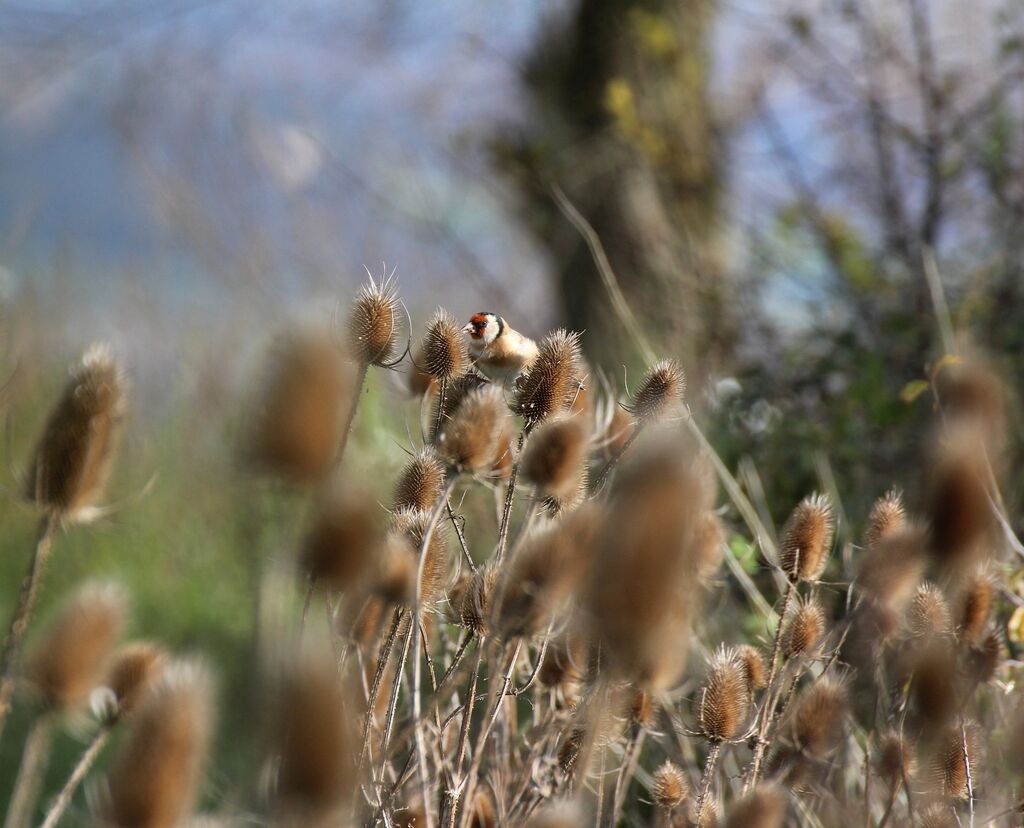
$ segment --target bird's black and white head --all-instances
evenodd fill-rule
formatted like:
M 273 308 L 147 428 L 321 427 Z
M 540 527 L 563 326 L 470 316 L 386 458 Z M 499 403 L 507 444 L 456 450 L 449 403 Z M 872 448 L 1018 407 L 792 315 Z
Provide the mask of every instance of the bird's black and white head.
M 461 330 L 469 335 L 472 343 L 478 346 L 486 346 L 491 344 L 503 333 L 505 325 L 504 320 L 499 316 L 491 312 L 480 312 L 473 315 L 468 324 Z

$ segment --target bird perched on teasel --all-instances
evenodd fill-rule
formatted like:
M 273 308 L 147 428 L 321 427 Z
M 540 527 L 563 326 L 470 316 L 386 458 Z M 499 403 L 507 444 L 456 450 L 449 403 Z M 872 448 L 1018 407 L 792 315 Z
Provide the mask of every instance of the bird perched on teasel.
M 535 360 L 538 354 L 538 346 L 534 341 L 515 330 L 501 317 L 491 312 L 480 312 L 473 315 L 462 330 L 469 336 L 469 352 L 474 361 L 491 379 L 503 383 L 512 381 Z

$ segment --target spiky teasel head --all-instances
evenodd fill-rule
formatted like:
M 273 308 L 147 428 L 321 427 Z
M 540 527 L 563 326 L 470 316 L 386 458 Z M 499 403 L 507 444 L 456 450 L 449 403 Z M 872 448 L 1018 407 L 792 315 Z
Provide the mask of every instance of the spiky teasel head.
M 958 723 L 950 724 L 938 737 L 928 764 L 929 775 L 937 793 L 949 799 L 956 800 L 968 799 L 968 786 L 967 767 L 969 763 L 972 785 L 976 787 L 979 781 L 978 770 L 980 742 L 977 722 L 965 721 L 962 728 Z M 964 749 L 966 745 L 966 762 Z
M 438 308 L 428 323 L 421 347 L 423 359 L 422 366 L 429 375 L 440 382 L 447 382 L 465 373 L 470 365 L 466 342 L 460 327 L 452 315 L 442 308 Z
M 839 741 L 843 731 L 843 726 L 848 703 L 848 691 L 845 683 L 826 675 L 818 679 L 799 692 L 789 718 L 789 734 L 793 743 L 802 753 L 815 758 L 821 758 L 828 754 Z
M 346 366 L 339 347 L 321 331 L 296 331 L 277 340 L 272 348 L 260 404 L 251 437 L 250 454 L 252 461 L 260 468 L 295 482 L 312 483 L 320 480 L 332 469 L 340 437 L 342 413 L 347 407 L 350 390 Z
M 398 328 L 398 308 L 397 287 L 392 278 L 383 277 L 379 282 L 370 276 L 368 282 L 364 283 L 357 294 L 350 311 L 347 331 L 348 349 L 356 361 L 364 366 L 375 365 L 384 366 L 392 359 L 396 347 Z
M 538 494 L 543 498 L 551 498 L 558 502 L 570 501 L 577 495 L 585 468 L 589 439 L 589 428 L 584 417 L 578 415 L 570 416 L 556 415 L 538 426 L 524 452 L 521 465 L 524 478 L 536 486 Z
M 449 420 L 442 425 L 436 444 L 438 452 L 450 466 L 460 471 L 473 474 L 484 473 L 490 470 L 498 454 L 499 443 L 509 424 L 510 416 L 501 389 L 492 384 L 470 390 L 462 399 Z
M 541 340 L 537 357 L 526 372 L 517 379 L 512 410 L 526 420 L 529 425 L 534 425 L 552 416 L 563 412 L 570 408 L 579 392 L 580 334 L 560 329 L 548 335 Z
M 834 532 L 834 519 L 832 506 L 827 496 L 815 494 L 805 498 L 794 510 L 784 527 L 780 544 L 779 561 L 784 573 L 793 582 L 818 580 L 824 571 Z
M 919 585 L 907 611 L 907 627 L 911 636 L 921 639 L 948 635 L 952 629 L 951 615 L 948 603 L 941 590 L 933 582 L 927 581 Z
M 913 655 L 910 664 L 913 671 L 913 680 L 911 689 L 918 714 L 926 723 L 943 723 L 956 711 L 959 685 L 955 650 L 948 640 L 936 639 L 928 643 Z
M 285 669 L 275 707 L 275 723 L 276 755 L 280 756 L 277 791 L 278 807 L 282 814 L 297 824 L 317 825 L 330 816 L 351 790 L 353 739 L 350 731 L 347 700 L 335 665 L 329 653 L 317 651 L 299 656 Z
M 883 735 L 879 740 L 876 751 L 875 764 L 877 773 L 890 789 L 896 789 L 915 774 L 915 761 L 914 752 L 903 736 L 897 732 L 890 732 Z
M 123 589 L 112 583 L 89 583 L 77 590 L 46 630 L 30 657 L 28 674 L 34 687 L 41 695 L 43 703 L 47 708 L 62 710 L 73 708 L 85 702 L 91 691 L 100 684 L 125 622 L 127 601 Z
M 783 645 L 786 656 L 790 658 L 798 656 L 812 654 L 823 638 L 827 628 L 824 610 L 817 598 L 810 597 L 800 600 L 783 633 Z
M 632 398 L 629 409 L 639 422 L 646 423 L 657 422 L 676 415 L 683 409 L 686 380 L 684 372 L 675 360 L 668 359 L 658 362 L 650 369 Z
M 699 694 L 699 720 L 703 732 L 708 741 L 717 742 L 735 738 L 748 720 L 751 701 L 751 689 L 745 662 L 740 659 L 735 649 L 721 647 L 712 658 L 704 685 Z
M 418 568 L 416 553 L 418 548 L 405 533 L 389 531 L 386 536 L 373 572 L 372 583 L 372 593 L 386 604 L 410 605 L 414 599 L 416 575 Z
M 724 828 L 781 828 L 784 822 L 787 808 L 787 797 L 785 792 L 778 784 L 762 783 L 754 787 L 735 802 L 728 811 Z
M 356 585 L 368 571 L 380 548 L 381 538 L 377 507 L 372 499 L 348 486 L 338 489 L 325 497 L 303 542 L 299 564 L 308 576 L 333 591 L 343 591 Z
M 957 622 L 957 631 L 961 640 L 971 643 L 976 643 L 984 636 L 995 601 L 997 585 L 994 577 L 987 567 L 978 567 L 969 577 L 964 584 L 960 595 Z
M 906 522 L 905 509 L 901 492 L 896 489 L 891 489 L 884 495 L 875 501 L 870 512 L 865 533 L 865 545 L 868 549 L 874 546 L 885 537 L 903 528 Z
M 449 570 L 448 537 L 446 524 L 439 521 L 435 524 L 424 554 L 420 587 L 420 600 L 425 607 L 432 607 L 442 595 Z M 391 535 L 406 538 L 416 561 L 430 521 L 430 513 L 420 510 L 405 508 L 396 511 L 392 517 Z
M 970 645 L 967 650 L 967 669 L 972 680 L 979 685 L 985 684 L 994 678 L 1005 656 L 1005 650 L 1002 638 L 998 630 L 990 629 L 980 642 Z
M 442 493 L 445 481 L 445 467 L 433 447 L 425 447 L 412 457 L 403 470 L 395 487 L 394 504 L 395 509 L 406 507 L 427 511 L 433 508 Z
M 695 537 L 698 518 L 707 499 L 702 480 L 695 471 L 692 455 L 679 440 L 653 434 L 650 442 L 638 444 L 636 453 L 624 464 L 614 484 L 594 546 L 594 557 L 582 602 L 591 623 L 593 637 L 602 648 L 602 660 L 616 676 L 660 689 L 671 685 L 685 666 L 690 621 L 696 609 L 696 581 L 692 576 L 696 563 Z
M 489 633 L 491 602 L 498 576 L 498 568 L 492 565 L 485 565 L 472 574 L 463 576 L 450 595 L 450 601 L 455 622 L 463 626 L 475 635 L 483 637 Z
M 160 680 L 141 701 L 133 717 L 131 734 L 123 744 L 109 772 L 106 797 L 99 808 L 104 824 L 125 828 L 141 826 L 160 828 L 176 825 L 192 811 L 206 758 L 213 717 L 211 677 L 207 669 L 199 662 L 178 662 L 169 665 Z
M 921 828 L 960 828 L 961 824 L 955 813 L 947 803 L 937 802 L 929 805 L 919 814 L 917 824 Z
M 766 685 L 766 668 L 763 656 L 759 649 L 751 645 L 741 645 L 735 648 L 736 657 L 743 665 L 748 683 L 751 690 L 763 689 Z
M 156 643 L 141 641 L 129 644 L 121 648 L 114 656 L 104 684 L 112 691 L 116 704 L 116 716 L 120 717 L 132 712 L 146 692 L 158 682 L 168 662 L 168 655 L 165 649 Z
M 656 804 L 661 810 L 671 813 L 685 806 L 690 794 L 690 788 L 688 780 L 683 770 L 670 760 L 666 760 L 655 772 L 653 776 L 651 791 Z
M 34 450 L 26 478 L 26 496 L 43 512 L 62 520 L 85 521 L 95 516 L 96 508 L 107 482 L 117 446 L 117 440 L 125 406 L 125 381 L 120 368 L 105 345 L 94 345 L 87 350 L 65 386 L 61 397 L 51 411 L 41 436 Z
M 946 572 L 961 573 L 979 561 L 987 550 L 994 524 L 994 518 L 986 483 L 987 471 L 983 461 L 985 456 L 973 435 L 962 429 L 950 431 L 947 439 L 936 448 L 929 479 L 928 511 L 930 526 L 930 548 L 937 562 Z

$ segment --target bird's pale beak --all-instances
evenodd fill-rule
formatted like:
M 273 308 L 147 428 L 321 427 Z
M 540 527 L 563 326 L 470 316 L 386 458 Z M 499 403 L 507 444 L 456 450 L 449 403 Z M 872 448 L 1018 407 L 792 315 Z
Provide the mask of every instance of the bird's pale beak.
M 473 333 L 475 329 L 473 323 L 468 323 L 461 329 L 463 333 L 469 334 Z

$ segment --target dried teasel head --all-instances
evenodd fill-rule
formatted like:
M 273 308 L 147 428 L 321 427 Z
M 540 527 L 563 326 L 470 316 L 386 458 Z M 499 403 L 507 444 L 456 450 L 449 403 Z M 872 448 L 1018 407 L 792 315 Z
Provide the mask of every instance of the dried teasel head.
M 834 518 L 831 503 L 825 495 L 816 494 L 807 497 L 795 508 L 783 530 L 780 543 L 779 562 L 783 571 L 792 582 L 818 580 L 824 571 L 834 532 Z
M 576 497 L 584 474 L 589 441 L 589 428 L 583 416 L 554 416 L 537 427 L 524 451 L 521 466 L 524 478 L 535 486 L 539 495 L 559 503 L 570 501 Z
M 638 444 L 636 452 L 619 471 L 597 535 L 583 602 L 594 639 L 602 648 L 602 660 L 616 676 L 661 689 L 671 685 L 685 667 L 690 626 L 698 596 L 694 578 L 696 526 L 709 496 L 703 481 L 695 471 L 691 453 L 679 440 L 653 434 L 651 442 Z
M 783 646 L 786 656 L 790 658 L 798 656 L 812 654 L 823 638 L 827 628 L 824 610 L 817 598 L 809 597 L 800 601 L 783 631 Z
M 980 642 L 968 646 L 966 657 L 966 665 L 972 680 L 978 685 L 987 683 L 993 679 L 1004 659 L 1005 650 L 1002 638 L 996 629 L 990 629 Z
M 952 628 L 951 615 L 948 603 L 943 593 L 934 583 L 926 581 L 920 584 L 908 607 L 906 619 L 909 634 L 916 638 L 926 638 L 949 635 Z
M 736 657 L 743 665 L 748 683 L 751 690 L 763 689 L 767 684 L 766 668 L 763 656 L 759 649 L 751 645 L 741 645 L 735 648 Z
M 418 547 L 408 536 L 401 532 L 389 531 L 386 536 L 374 569 L 372 580 L 372 591 L 375 597 L 388 604 L 410 605 L 413 601 L 415 596 L 415 586 L 418 564 L 416 555 Z
M 442 596 L 449 570 L 449 554 L 447 526 L 438 520 L 431 533 L 430 539 L 423 553 L 422 574 L 420 585 L 420 601 L 426 607 L 432 607 Z M 425 511 L 405 508 L 394 512 L 390 533 L 393 537 L 406 539 L 414 561 L 418 561 L 419 550 L 423 543 L 430 520 L 430 514 Z
M 252 461 L 260 468 L 295 482 L 310 483 L 320 481 L 332 469 L 341 434 L 341 421 L 350 393 L 348 372 L 341 351 L 329 336 L 319 331 L 297 331 L 280 338 L 273 347 L 267 370 L 262 399 L 251 437 L 250 453 Z
M 704 685 L 699 693 L 699 708 L 698 715 L 702 731 L 709 741 L 718 742 L 735 738 L 748 721 L 751 703 L 751 690 L 745 662 L 739 657 L 735 649 L 722 647 L 713 655 Z
M 198 662 L 178 662 L 169 665 L 160 680 L 141 701 L 131 720 L 132 730 L 114 761 L 108 776 L 107 794 L 99 809 L 105 824 L 125 828 L 172 828 L 191 812 L 198 790 L 206 757 L 212 722 L 212 682 L 208 670 Z
M 958 690 L 956 653 L 950 641 L 938 639 L 929 643 L 913 654 L 911 664 L 913 672 L 913 680 L 911 688 L 917 712 L 924 721 L 930 723 L 944 723 L 956 712 Z
M 725 823 L 725 828 L 781 828 L 784 822 L 788 803 L 785 791 L 778 785 L 771 783 L 761 783 L 739 798 L 728 810 Z
M 798 694 L 789 717 L 789 736 L 795 746 L 806 755 L 817 758 L 825 757 L 838 743 L 842 734 L 844 721 L 848 704 L 848 693 L 845 683 L 825 675 L 806 687 Z
M 460 327 L 452 315 L 442 308 L 438 308 L 428 323 L 421 347 L 423 361 L 420 366 L 432 377 L 441 382 L 447 382 L 465 373 L 470 364 L 465 338 L 462 333 Z
M 688 780 L 682 768 L 667 759 L 654 773 L 651 790 L 656 804 L 662 811 L 673 812 L 685 805 L 690 795 L 690 788 Z
M 628 704 L 628 720 L 631 725 L 641 728 L 648 729 L 655 723 L 657 712 L 657 705 L 652 694 L 645 691 L 637 691 L 630 696 Z
M 125 621 L 127 600 L 122 588 L 110 583 L 89 583 L 77 590 L 44 632 L 29 658 L 28 675 L 34 688 L 40 693 L 44 705 L 50 709 L 67 710 L 84 703 L 93 689 L 101 683 Z
M 275 730 L 276 754 L 280 756 L 277 790 L 278 807 L 289 824 L 314 825 L 326 823 L 351 790 L 353 768 L 351 759 L 354 742 L 346 712 L 346 698 L 332 658 L 325 651 L 299 656 L 285 669 L 275 709 Z
M 991 572 L 983 567 L 975 570 L 964 583 L 960 594 L 957 620 L 958 624 L 957 631 L 961 640 L 971 643 L 977 643 L 984 634 L 990 618 L 996 597 L 997 583 Z
M 903 737 L 898 732 L 890 732 L 883 735 L 879 740 L 876 751 L 875 760 L 875 767 L 879 777 L 883 780 L 890 789 L 896 789 L 906 781 L 913 777 L 915 770 L 915 761 L 914 752 Z
M 375 365 L 384 366 L 393 358 L 397 343 L 399 302 L 397 296 L 397 287 L 391 278 L 383 277 L 379 282 L 370 276 L 369 281 L 363 284 L 356 296 L 350 312 L 347 331 L 348 349 L 355 360 L 363 366 Z
M 500 439 L 507 430 L 510 417 L 501 389 L 492 384 L 470 390 L 462 399 L 448 421 L 443 423 L 435 446 L 439 453 L 449 465 L 460 471 L 474 474 L 485 473 L 491 469 L 499 452 Z
M 947 803 L 933 803 L 927 807 L 919 814 L 917 823 L 920 828 L 960 828 L 960 823 L 955 813 Z
M 685 374 L 676 361 L 671 359 L 658 362 L 649 371 L 631 399 L 630 410 L 639 422 L 646 423 L 656 422 L 679 414 L 683 410 L 686 387 Z
M 588 649 L 586 640 L 575 627 L 570 631 L 562 634 L 550 642 L 547 648 L 538 678 L 542 686 L 570 690 L 580 685 L 586 677 L 588 658 Z
M 517 379 L 512 410 L 532 425 L 569 409 L 579 392 L 580 339 L 578 334 L 559 329 L 543 338 L 539 344 L 538 355 L 527 371 Z
M 875 501 L 870 512 L 865 533 L 865 547 L 871 548 L 884 538 L 904 527 L 906 522 L 905 509 L 901 492 L 895 489 L 891 489 L 884 495 Z
M 976 436 L 967 429 L 948 431 L 948 437 L 937 447 L 930 471 L 928 505 L 930 524 L 930 549 L 936 561 L 945 571 L 962 572 L 979 561 L 986 552 L 994 524 L 994 519 L 986 482 L 985 453 L 979 446 Z
M 303 542 L 300 557 L 301 569 L 312 579 L 335 591 L 343 591 L 357 585 L 369 570 L 380 549 L 381 537 L 377 507 L 371 498 L 346 486 L 331 493 L 324 498 Z
M 86 521 L 97 515 L 96 507 L 106 485 L 116 450 L 119 430 L 125 407 L 125 383 L 121 370 L 106 346 L 94 345 L 86 351 L 65 387 L 61 397 L 51 412 L 31 459 L 26 479 L 26 495 L 41 511 L 61 520 Z
M 980 745 L 979 728 L 976 722 L 967 721 L 962 724 L 951 724 L 938 737 L 928 763 L 928 772 L 935 791 L 948 799 L 957 800 L 967 799 L 969 791 L 967 769 L 968 763 L 970 768 L 970 776 L 973 786 L 978 784 L 978 766 Z
M 112 691 L 116 704 L 116 716 L 122 716 L 132 712 L 146 692 L 160 680 L 169 657 L 165 649 L 156 643 L 142 641 L 128 644 L 115 653 L 105 681 L 106 686 Z
M 491 603 L 498 576 L 498 568 L 492 565 L 485 565 L 472 574 L 463 576 L 450 596 L 450 600 L 455 622 L 463 626 L 475 635 L 483 637 L 488 634 L 490 621 Z
M 946 365 L 940 373 L 936 384 L 939 400 L 947 421 L 979 428 L 993 444 L 998 444 L 1003 437 L 1006 425 L 1006 392 L 1002 382 L 990 364 L 982 357 L 976 355 L 958 363 Z
M 428 511 L 434 507 L 443 490 L 445 482 L 445 466 L 433 448 L 425 447 L 412 457 L 403 470 L 395 487 L 394 506 L 397 509 L 405 507 Z

